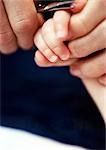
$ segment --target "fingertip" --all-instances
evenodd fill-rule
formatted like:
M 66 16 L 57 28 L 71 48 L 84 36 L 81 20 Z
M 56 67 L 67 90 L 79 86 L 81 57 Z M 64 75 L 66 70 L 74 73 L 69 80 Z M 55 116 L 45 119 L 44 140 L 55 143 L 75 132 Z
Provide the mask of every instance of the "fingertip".
M 76 1 L 72 4 L 70 10 L 71 8 L 71 12 L 76 13 L 80 12 L 84 7 L 86 5 L 87 1 L 88 0 L 74 0 Z
M 34 61 L 35 59 L 36 64 L 40 67 L 48 67 L 49 66 L 49 62 L 38 49 L 35 54 Z
M 16 52 L 18 48 L 18 46 L 16 47 L 12 49 L 13 48 L 9 49 L 0 49 L 0 55 L 1 53 L 5 55 L 10 55 Z
M 57 38 L 61 40 L 62 41 L 66 40 L 69 36 L 69 29 L 70 15 L 68 12 L 64 11 L 59 11 L 55 12 L 55 13 L 53 17 L 54 25 L 56 33 Z

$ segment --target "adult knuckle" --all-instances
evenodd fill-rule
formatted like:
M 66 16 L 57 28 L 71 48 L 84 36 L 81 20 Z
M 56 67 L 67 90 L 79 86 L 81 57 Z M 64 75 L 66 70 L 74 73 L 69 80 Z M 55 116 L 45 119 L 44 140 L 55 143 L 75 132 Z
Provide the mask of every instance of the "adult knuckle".
M 74 42 L 69 44 L 69 48 L 73 56 L 79 58 L 83 57 L 83 54 L 81 50 L 80 51 L 76 43 L 77 42 Z
M 4 43 L 8 40 L 6 40 L 7 38 L 8 37 L 3 34 L 0 34 L 0 47 L 4 45 L 6 44 Z
M 13 36 L 11 32 L 4 32 L 0 33 L 0 46 L 4 46 L 11 41 L 12 36 Z
M 28 32 L 32 29 L 32 19 L 24 19 L 17 21 L 14 25 L 14 32 L 16 33 L 20 33 L 18 34 Z
M 85 17 L 81 15 L 80 17 L 80 14 L 77 18 L 77 15 L 74 19 L 73 17 L 71 22 L 73 23 L 71 23 L 75 31 L 74 30 L 75 34 L 77 31 L 78 35 L 76 36 L 81 36 L 89 32 L 88 22 L 87 24 Z M 80 27 L 80 31 L 79 29 Z
M 15 51 L 15 50 L 16 49 L 12 50 L 13 49 L 9 50 L 8 45 L 12 45 L 13 43 L 12 42 L 14 38 L 13 34 L 10 32 L 2 32 L 4 33 L 0 33 L 0 51 L 5 54 L 9 54 Z

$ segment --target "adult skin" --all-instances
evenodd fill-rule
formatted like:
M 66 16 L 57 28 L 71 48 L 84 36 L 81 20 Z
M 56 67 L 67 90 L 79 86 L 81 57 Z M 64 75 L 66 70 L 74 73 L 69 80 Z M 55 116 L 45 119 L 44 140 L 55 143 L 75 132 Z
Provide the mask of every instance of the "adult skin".
M 71 52 L 71 57 L 76 59 L 77 57 L 78 61 L 72 65 L 70 68 L 71 73 L 83 79 L 84 78 L 98 78 L 99 82 L 105 85 L 106 85 L 106 0 L 89 0 L 84 8 L 80 13 L 76 14 L 75 14 L 71 17 L 70 26 L 71 30 L 72 38 L 71 42 L 69 42 L 68 46 Z M 42 61 L 37 61 L 37 64 L 44 67 L 53 66 L 53 64 L 43 58 L 39 52 L 39 57 L 42 57 Z M 71 64 L 73 61 L 71 58 L 70 60 L 62 62 L 55 63 L 55 66 L 62 66 Z M 98 51 L 98 53 L 94 56 L 88 57 L 83 59 L 83 57 L 85 57 Z M 57 31 L 62 30 L 58 28 L 61 26 L 56 26 Z M 58 17 L 59 16 L 60 16 L 60 12 L 56 12 Z M 63 12 L 61 15 L 64 15 Z M 59 24 L 58 22 L 57 25 Z
M 24 49 L 30 49 L 33 45 L 34 33 L 35 35 L 36 31 L 41 24 L 42 26 L 43 21 L 44 21 L 42 16 L 38 13 L 37 12 L 35 7 L 34 0 L 0 0 L 0 52 L 5 53 L 3 54 L 8 54 L 16 51 L 18 47 L 20 47 Z M 81 4 L 79 1 L 81 0 L 76 0 L 77 9 L 74 11 L 76 12 L 80 11 L 84 6 L 87 0 L 82 0 Z M 35 1 L 36 3 L 36 0 Z
M 33 37 L 40 23 L 41 20 L 42 22 L 42 19 L 39 14 L 38 15 L 33 0 L 0 0 L 0 52 L 5 53 L 3 54 L 8 54 L 16 51 L 17 48 L 20 47 L 24 49 L 28 49 L 32 47 L 33 43 Z
M 106 108 L 105 110 L 106 104 L 106 54 L 106 1 L 104 0 L 89 0 L 87 4 L 83 10 L 79 13 L 72 16 L 71 22 L 71 26 L 73 38 L 69 44 L 70 45 L 68 45 L 72 55 L 70 56 L 74 59 L 70 59 L 66 61 L 62 61 L 55 63 L 54 67 L 55 66 L 67 66 L 71 64 L 70 69 L 70 70 L 72 74 L 81 78 L 89 92 L 93 98 L 94 101 L 98 107 L 103 117 L 105 122 L 106 122 Z M 42 61 L 37 61 L 37 65 L 45 67 L 52 66 L 54 65 L 51 63 L 46 59 L 38 52 L 39 57 L 42 57 Z M 89 57 L 87 56 L 94 53 L 94 52 L 98 52 L 94 55 L 92 55 Z M 59 27 L 57 27 L 57 30 L 59 30 Z M 60 12 L 55 12 L 58 13 Z
M 73 39 L 77 37 L 77 39 L 70 42 L 69 45 L 70 50 L 72 54 L 72 58 L 78 58 L 78 59 L 78 60 L 75 64 L 70 67 L 70 70 L 72 74 L 81 78 L 88 91 L 89 92 L 102 115 L 105 122 L 106 124 L 106 1 L 104 0 L 89 0 L 85 8 L 79 15 L 79 18 L 76 14 L 76 20 L 73 15 L 72 20 L 72 24 L 75 24 L 77 18 L 77 16 L 79 20 L 76 24 L 76 29 L 79 25 L 80 31 L 81 32 L 78 31 L 75 33 L 74 31 L 75 29 L 73 29 Z M 98 52 L 96 54 L 91 56 L 92 57 L 86 57 L 87 56 L 94 53 L 94 52 Z M 78 32 L 80 33 L 76 34 Z M 83 59 L 79 59 L 80 58 L 82 58 Z
M 105 123 L 106 123 L 106 90 L 105 86 L 104 86 L 97 81 L 97 79 L 86 79 L 88 78 L 82 80 L 91 97 L 93 98 L 93 100 L 95 103 L 101 114 L 103 118 Z
M 33 43 L 33 38 L 34 34 L 40 23 L 36 11 L 33 0 L 21 0 L 23 1 L 18 0 L 12 1 L 14 0 L 0 0 L 0 51 L 7 54 L 8 53 L 14 52 L 18 47 L 19 46 L 25 49 L 28 49 L 32 47 Z M 72 57 L 75 58 L 80 58 L 88 55 L 98 50 L 106 48 L 106 41 L 105 43 L 106 37 L 106 19 L 105 21 L 106 15 L 106 1 L 104 0 L 89 0 L 84 10 L 79 14 L 74 15 L 73 14 L 71 28 L 72 26 L 73 39 L 75 39 L 79 37 L 79 39 L 75 40 L 74 40 L 70 43 L 69 44 L 70 51 L 72 52 Z M 82 79 L 87 78 L 97 77 L 101 82 L 106 79 L 105 78 L 106 71 L 105 69 L 106 67 L 103 67 L 106 60 L 106 59 L 103 58 L 106 58 L 105 52 L 101 51 L 101 54 L 97 55 L 96 59 L 92 58 L 92 57 L 88 59 L 83 61 L 81 59 L 81 63 L 79 63 L 79 69 L 78 69 L 77 65 L 73 66 L 71 71 L 73 74 L 78 76 L 82 78 Z M 92 67 L 99 71 L 92 73 L 91 69 L 82 69 L 82 72 L 80 67 L 86 64 L 89 66 L 89 61 L 91 65 L 94 60 L 95 60 L 96 64 Z M 56 64 L 56 66 L 61 65 L 70 65 L 70 60 L 60 64 Z M 81 46 L 79 48 L 79 46 L 80 41 L 81 42 Z M 92 68 L 90 67 L 81 67 L 84 68 Z M 99 36 L 99 42 L 97 38 L 96 37 Z M 47 65 L 51 66 L 53 65 L 51 64 L 47 64 Z M 94 40 L 90 41 L 95 37 L 95 41 Z M 87 47 L 87 51 L 86 52 L 85 46 Z M 80 75 L 77 71 L 80 70 Z M 76 29 L 79 29 L 80 27 L 80 32 Z M 104 60 L 105 61 L 100 61 L 100 60 Z M 104 69 L 99 69 L 102 68 Z
M 72 23 L 74 28 L 72 29 L 74 39 L 76 37 L 77 39 L 72 42 L 69 43 L 69 47 L 72 54 L 72 57 L 79 58 L 81 58 L 98 51 L 98 53 L 90 58 L 79 60 L 76 65 L 75 63 L 71 69 L 71 73 L 83 79 L 84 78 L 98 78 L 99 82 L 105 85 L 106 87 L 106 1 L 104 0 L 89 0 L 87 4 L 80 14 L 79 15 L 79 16 L 76 15 L 72 17 Z M 80 32 L 75 30 L 79 27 L 80 28 Z M 82 38 L 77 38 L 80 37 Z

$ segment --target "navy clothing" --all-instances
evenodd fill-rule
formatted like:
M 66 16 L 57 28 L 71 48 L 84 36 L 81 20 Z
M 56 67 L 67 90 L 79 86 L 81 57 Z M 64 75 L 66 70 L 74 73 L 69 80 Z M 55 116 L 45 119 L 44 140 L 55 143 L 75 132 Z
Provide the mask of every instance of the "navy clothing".
M 100 150 L 105 149 L 105 126 L 101 116 L 98 110 L 80 80 L 69 75 L 68 67 L 46 68 L 41 68 L 36 66 L 33 59 L 34 55 L 34 51 L 22 52 L 24 51 L 18 51 L 18 52 L 9 56 L 1 56 L 1 60 L 2 84 L 1 89 L 2 87 L 2 97 L 1 114 L 2 116 L 1 121 L 2 125 L 15 128 L 26 130 L 36 134 L 54 139 L 65 143 L 83 146 L 87 148 L 92 149 Z

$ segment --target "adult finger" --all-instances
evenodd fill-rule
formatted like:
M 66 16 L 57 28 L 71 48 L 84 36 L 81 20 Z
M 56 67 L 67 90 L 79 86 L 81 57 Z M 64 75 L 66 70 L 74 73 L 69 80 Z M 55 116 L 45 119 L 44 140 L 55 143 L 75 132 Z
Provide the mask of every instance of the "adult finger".
M 17 48 L 17 45 L 15 36 L 13 32 L 9 23 L 8 18 L 6 14 L 6 12 L 2 1 L 0 0 L 0 52 L 7 54 L 14 52 Z
M 96 27 L 100 22 L 106 18 L 106 0 L 88 0 L 87 4 L 86 5 L 83 10 L 79 13 L 72 16 L 70 20 L 70 26 L 73 37 L 73 39 L 80 37 L 88 33 Z
M 106 20 L 105 20 L 101 23 L 99 24 L 101 25 L 99 25 L 91 32 L 87 35 L 81 38 L 71 41 L 68 46 L 72 54 L 72 57 L 78 57 L 78 58 L 87 56 L 92 53 L 94 53 L 94 52 L 99 50 L 102 49 L 106 48 Z
M 106 72 L 106 49 L 102 51 L 100 51 L 102 52 L 98 54 L 89 58 L 84 59 L 80 60 L 75 64 L 72 64 L 74 65 L 70 67 L 70 72 L 74 75 L 79 77 L 83 79 L 84 78 L 97 78 L 105 74 Z
M 38 26 L 37 14 L 36 11 L 35 6 L 33 0 L 3 0 L 10 23 L 15 34 L 16 35 L 19 46 L 25 49 L 31 48 L 33 44 L 33 37 L 36 30 Z
M 86 4 L 87 2 L 87 0 L 75 0 L 71 6 L 70 10 L 72 11 L 70 12 L 76 13 L 80 12 Z

